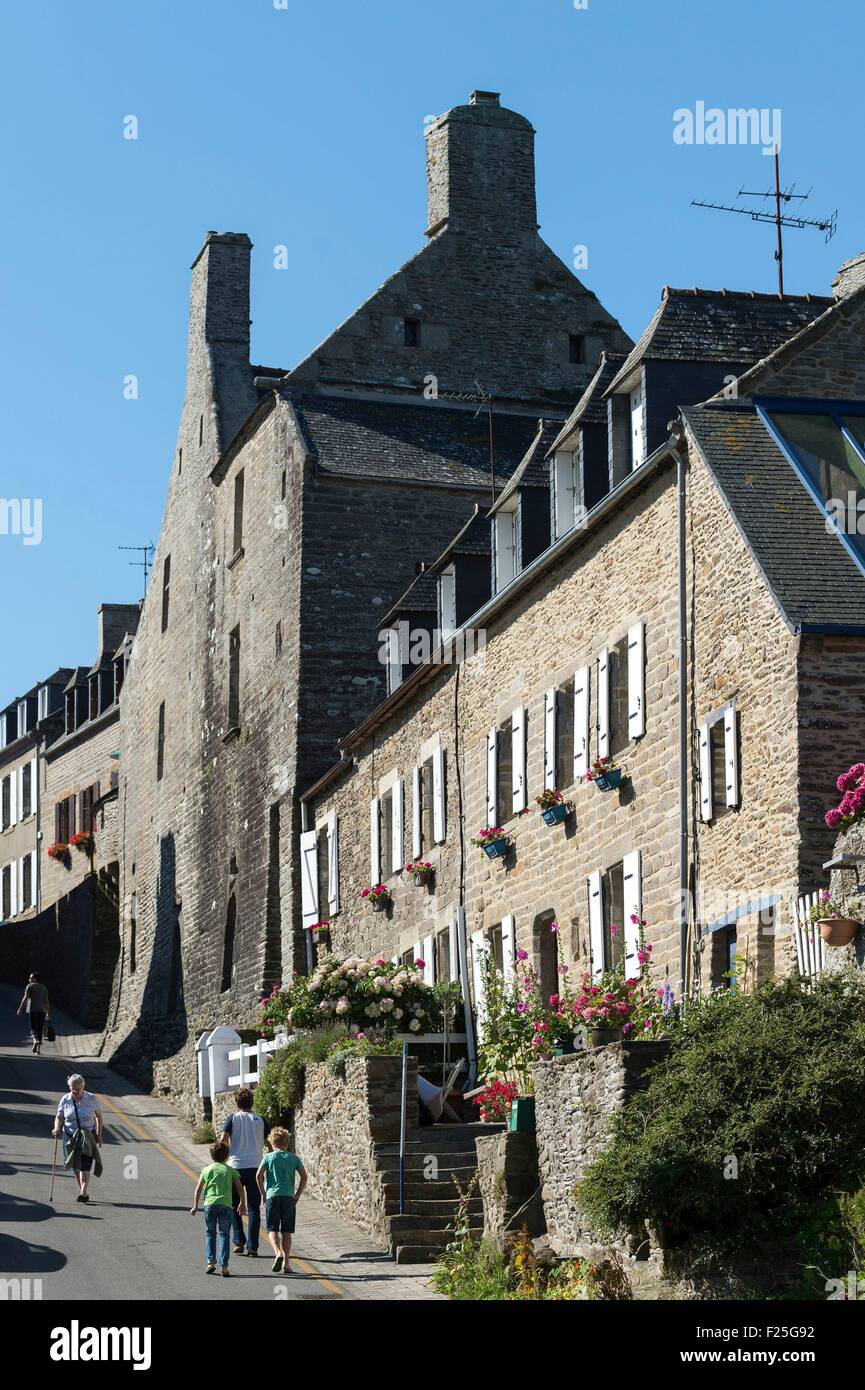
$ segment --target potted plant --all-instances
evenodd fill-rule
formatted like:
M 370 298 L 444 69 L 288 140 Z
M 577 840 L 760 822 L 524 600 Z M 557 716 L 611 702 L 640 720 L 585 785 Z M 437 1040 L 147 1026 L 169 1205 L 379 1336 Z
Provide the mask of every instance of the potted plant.
M 544 822 L 550 826 L 563 823 L 567 818 L 571 809 L 570 803 L 566 802 L 562 793 L 552 789 L 548 789 L 536 797 L 536 802 L 540 809 Z
M 360 897 L 369 901 L 374 911 L 383 911 L 387 905 L 390 896 L 388 887 L 383 884 L 367 887 L 360 892 Z
M 861 923 L 862 905 L 858 899 L 852 899 L 846 902 L 840 899 L 833 899 L 827 890 L 822 890 L 818 901 L 811 909 L 809 915 L 810 921 L 819 923 L 822 940 L 830 947 L 844 947 L 852 942 Z
M 623 962 L 617 967 L 604 973 L 595 981 L 588 971 L 582 975 L 581 989 L 574 1002 L 574 1014 L 580 1025 L 584 1045 L 590 1049 L 622 1040 L 624 1026 L 629 1024 L 638 1007 L 638 979 L 625 979 Z
M 606 756 L 595 761 L 586 776 L 587 782 L 594 782 L 599 789 L 606 792 L 614 790 L 620 786 L 623 776 L 623 770 L 616 765 L 612 757 Z
M 48 848 L 47 853 L 48 857 L 60 863 L 69 869 L 71 862 L 71 857 L 69 851 L 69 845 L 64 842 L 54 842 Z
M 315 935 L 319 941 L 323 941 L 324 939 L 329 937 L 331 924 L 329 920 L 322 920 L 312 925 L 310 929 Z
M 512 837 L 500 827 L 485 827 L 479 831 L 478 835 L 472 839 L 471 843 L 475 846 L 481 848 L 488 858 L 494 859 L 505 857 L 513 843 Z
M 487 1083 L 482 1091 L 472 1099 L 472 1104 L 479 1107 L 481 1123 L 498 1123 L 509 1122 L 513 1102 L 516 1101 L 518 1088 L 514 1082 L 496 1079 Z
M 405 865 L 405 872 L 417 886 L 423 886 L 428 884 L 431 880 L 434 872 L 433 866 L 429 861 L 416 860 Z
M 69 844 L 89 857 L 92 857 L 95 851 L 95 837 L 91 832 L 81 831 L 71 837 Z
M 854 764 L 837 778 L 837 790 L 843 794 L 838 805 L 827 812 L 824 817 L 825 823 L 830 829 L 843 831 L 860 822 L 865 816 L 865 763 L 859 762 Z

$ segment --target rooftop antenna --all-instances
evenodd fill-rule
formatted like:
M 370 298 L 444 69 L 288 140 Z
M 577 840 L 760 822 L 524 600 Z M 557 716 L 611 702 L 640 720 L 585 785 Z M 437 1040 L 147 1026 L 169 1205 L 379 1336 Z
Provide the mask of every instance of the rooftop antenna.
M 779 296 L 784 298 L 783 263 L 783 246 L 782 227 L 800 228 L 813 227 L 826 233 L 825 240 L 830 242 L 837 229 L 837 209 L 824 219 L 811 219 L 782 214 L 782 204 L 807 200 L 812 190 L 804 194 L 795 193 L 795 182 L 782 192 L 780 180 L 779 150 L 776 143 L 774 150 L 775 189 L 765 193 L 747 191 L 741 188 L 737 196 L 761 199 L 775 199 L 775 212 L 699 200 L 692 200 L 692 206 L 702 207 L 749 216 L 754 222 L 774 222 L 777 230 L 777 246 L 775 257 L 778 266 Z
M 117 546 L 121 550 L 141 552 L 143 560 L 128 562 L 130 565 L 143 568 L 144 596 L 146 596 L 147 581 L 152 565 L 152 560 L 155 548 L 152 541 L 144 545 L 128 546 Z
M 486 407 L 488 418 L 488 427 L 491 501 L 494 506 L 496 499 L 494 440 L 492 406 L 493 398 L 482 383 L 476 379 L 475 385 L 476 390 L 472 392 L 439 392 L 440 398 L 469 402 L 479 402 L 478 408 L 473 417 L 475 421 Z

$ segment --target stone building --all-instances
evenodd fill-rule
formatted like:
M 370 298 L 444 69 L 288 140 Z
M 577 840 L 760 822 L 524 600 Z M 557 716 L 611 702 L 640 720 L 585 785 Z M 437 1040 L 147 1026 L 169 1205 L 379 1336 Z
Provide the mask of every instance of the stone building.
M 339 734 L 371 713 L 387 689 L 377 641 L 382 616 L 425 564 L 439 556 L 467 515 L 505 485 L 536 434 L 539 415 L 559 424 L 592 377 L 603 352 L 627 354 L 632 344 L 619 325 L 537 235 L 532 126 L 489 93 L 477 92 L 427 129 L 428 243 L 292 372 L 249 364 L 249 238 L 209 232 L 193 267 L 186 391 L 158 549 L 123 695 L 121 781 L 123 933 L 111 1013 L 109 1053 L 143 1080 L 183 1090 L 192 1075 L 191 1038 L 218 1020 L 248 1022 L 260 989 L 304 966 L 297 847 L 300 825 L 297 795 L 332 763 Z
M 625 363 L 602 360 L 582 399 L 547 451 L 551 544 L 532 558 L 521 553 L 519 522 L 502 521 L 508 501 L 518 514 L 538 488 L 537 439 L 489 517 L 490 596 L 475 612 L 442 625 L 432 660 L 392 664 L 388 699 L 341 741 L 341 760 L 302 795 L 306 825 L 300 837 L 306 926 L 327 918 L 334 951 L 422 958 L 428 979 L 460 977 L 480 1003 L 480 960 L 487 949 L 505 966 L 524 948 L 552 990 L 562 963 L 598 970 L 637 953 L 631 913 L 648 918 L 655 973 L 680 988 L 723 986 L 733 973 L 751 980 L 796 967 L 796 899 L 812 887 L 833 846 L 821 814 L 832 801 L 836 772 L 860 753 L 865 737 L 865 551 L 854 520 L 865 484 L 865 293 L 842 270 L 833 300 L 666 290 L 658 315 Z M 404 614 L 452 612 L 468 557 L 449 547 L 387 615 L 395 631 Z M 593 758 L 611 755 L 625 772 L 620 790 L 605 793 L 585 778 Z M 506 858 L 490 861 L 470 840 L 489 825 L 504 826 L 514 842 Z M 534 803 L 546 787 L 562 791 L 572 807 L 566 824 L 548 827 Z M 374 912 L 360 890 L 381 881 L 390 889 L 387 911 Z M 432 883 L 419 888 L 404 868 L 419 857 L 433 867 Z M 599 482 L 597 431 L 604 431 L 609 474 Z M 839 496 L 854 517 L 833 526 Z M 474 553 L 483 549 L 477 515 L 470 522 Z

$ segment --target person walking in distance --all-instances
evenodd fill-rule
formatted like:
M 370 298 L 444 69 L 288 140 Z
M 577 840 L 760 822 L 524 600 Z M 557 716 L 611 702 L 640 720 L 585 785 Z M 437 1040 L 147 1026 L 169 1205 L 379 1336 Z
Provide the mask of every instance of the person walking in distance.
M 50 1016 L 50 1004 L 47 987 L 41 982 L 38 973 L 34 972 L 29 975 L 29 980 L 18 1008 L 16 1016 L 20 1015 L 25 1009 L 28 1013 L 32 1039 L 32 1052 L 37 1056 L 41 1051 L 44 1028 Z
M 253 1111 L 253 1092 L 241 1086 L 235 1093 L 235 1111 L 223 1124 L 220 1142 L 227 1146 L 229 1151 L 228 1165 L 236 1171 L 245 1193 L 248 1212 L 248 1232 L 245 1238 L 242 1216 L 240 1212 L 236 1184 L 232 1192 L 233 1216 L 232 1220 L 234 1253 L 257 1258 L 259 1247 L 261 1195 L 256 1180 L 256 1174 L 262 1159 L 265 1144 L 270 1128 L 264 1118 Z
M 287 1130 L 276 1126 L 270 1133 L 272 1151 L 265 1155 L 257 1172 L 256 1179 L 261 1194 L 266 1200 L 266 1229 L 275 1257 L 271 1270 L 275 1273 L 291 1273 L 289 1261 L 296 1220 L 296 1206 L 307 1185 L 307 1173 L 299 1157 L 289 1151 L 290 1136 Z M 295 1177 L 299 1173 L 300 1183 L 295 1194 Z

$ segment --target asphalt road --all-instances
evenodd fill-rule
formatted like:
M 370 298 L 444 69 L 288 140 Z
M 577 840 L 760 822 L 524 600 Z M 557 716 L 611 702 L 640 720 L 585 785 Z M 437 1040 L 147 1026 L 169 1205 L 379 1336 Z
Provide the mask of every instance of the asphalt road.
M 272 1255 L 262 1233 L 262 1254 L 255 1260 L 231 1254 L 231 1279 L 205 1275 L 203 1215 L 189 1216 L 194 1184 L 189 1166 L 146 1135 L 147 1118 L 128 1116 L 105 1106 L 104 1175 L 92 1180 L 90 1204 L 77 1204 L 75 1179 L 63 1169 L 61 1145 L 53 1203 L 49 1203 L 53 1118 L 71 1066 L 68 1059 L 51 1055 L 50 1044 L 42 1057 L 32 1056 L 27 1020 L 4 1008 L 0 1013 L 0 1279 L 31 1280 L 30 1297 L 46 1300 L 295 1300 L 352 1297 L 352 1293 L 319 1276 L 309 1264 L 286 1277 L 271 1274 Z

